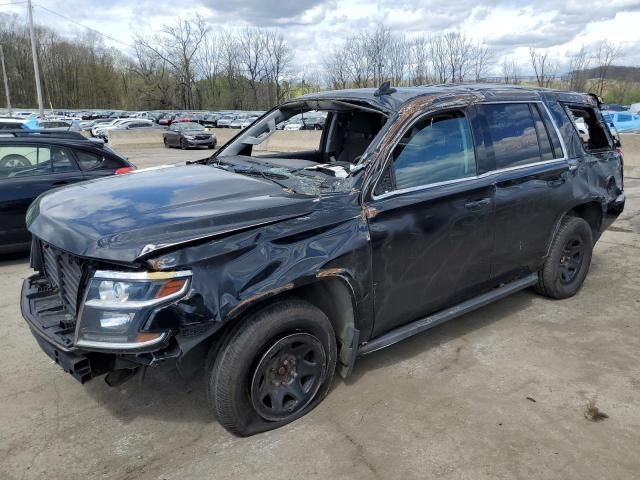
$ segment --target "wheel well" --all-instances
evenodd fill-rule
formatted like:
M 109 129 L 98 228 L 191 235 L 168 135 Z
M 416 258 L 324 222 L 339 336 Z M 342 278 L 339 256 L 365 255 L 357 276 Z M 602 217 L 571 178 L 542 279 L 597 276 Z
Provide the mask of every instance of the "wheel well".
M 571 209 L 567 214 L 569 216 L 579 217 L 584 219 L 591 227 L 593 238 L 596 239 L 600 231 L 602 220 L 602 206 L 597 202 L 591 202 L 579 205 Z
M 338 346 L 339 373 L 344 377 L 349 376 L 355 355 L 354 344 L 359 338 L 354 338 L 357 334 L 354 304 L 351 289 L 345 280 L 339 277 L 328 277 L 313 283 L 294 288 L 258 301 L 246 309 L 240 316 L 245 317 L 273 302 L 292 297 L 306 301 L 323 311 L 330 321 L 334 329 Z M 235 325 L 243 318 L 232 318 L 224 330 L 234 328 L 230 325 Z

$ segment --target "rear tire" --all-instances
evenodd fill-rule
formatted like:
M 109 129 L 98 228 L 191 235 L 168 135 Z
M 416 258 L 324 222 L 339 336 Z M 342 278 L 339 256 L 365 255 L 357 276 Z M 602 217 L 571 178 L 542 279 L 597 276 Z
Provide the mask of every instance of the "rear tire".
M 235 435 L 247 436 L 277 428 L 300 418 L 314 408 L 326 395 L 330 388 L 336 366 L 337 350 L 334 330 L 326 315 L 315 306 L 300 300 L 283 300 L 268 306 L 247 318 L 232 330 L 217 352 L 214 361 L 209 364 L 207 374 L 207 397 L 223 427 Z
M 590 226 L 583 218 L 568 216 L 563 219 L 559 229 L 552 243 L 549 254 L 542 268 L 538 273 L 538 283 L 534 288 L 539 294 L 556 299 L 568 298 L 576 294 L 581 287 L 589 270 L 592 256 L 593 242 L 593 236 Z

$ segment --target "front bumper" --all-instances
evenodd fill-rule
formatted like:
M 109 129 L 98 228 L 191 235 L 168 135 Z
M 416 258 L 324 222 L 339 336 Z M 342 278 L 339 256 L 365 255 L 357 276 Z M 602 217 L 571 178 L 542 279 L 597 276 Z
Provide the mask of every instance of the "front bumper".
M 216 144 L 216 140 L 215 138 L 212 138 L 208 139 L 201 140 L 195 139 L 186 139 L 189 146 L 205 146 L 214 145 Z
M 153 351 L 120 352 L 114 351 L 78 349 L 74 344 L 76 321 L 61 301 L 58 292 L 50 286 L 45 277 L 36 274 L 23 280 L 21 295 L 21 309 L 22 315 L 41 349 L 65 371 L 82 383 L 113 370 L 143 366 L 155 366 L 180 357 L 181 351 L 176 343 L 167 341 L 155 346 Z

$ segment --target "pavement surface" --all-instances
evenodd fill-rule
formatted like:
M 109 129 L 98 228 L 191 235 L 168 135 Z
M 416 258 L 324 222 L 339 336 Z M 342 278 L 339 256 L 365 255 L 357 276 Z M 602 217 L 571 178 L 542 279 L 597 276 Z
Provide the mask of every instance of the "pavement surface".
M 0 258 L 0 336 L 3 347 L 0 372 L 0 479 L 277 479 L 393 479 L 631 479 L 640 477 L 640 179 L 626 179 L 628 202 L 624 214 L 597 244 L 589 277 L 577 297 L 556 302 L 525 291 L 358 361 L 352 379 L 336 381 L 331 393 L 313 412 L 283 429 L 244 439 L 231 436 L 217 422 L 205 401 L 202 374 L 186 382 L 172 369 L 149 371 L 142 386 L 135 380 L 112 389 L 99 378 L 83 386 L 51 362 L 39 348 L 20 315 L 18 302 L 20 283 L 30 272 L 26 256 Z M 206 150 L 185 152 L 161 149 L 123 152 L 140 166 L 209 155 Z M 609 417 L 592 422 L 595 408 Z

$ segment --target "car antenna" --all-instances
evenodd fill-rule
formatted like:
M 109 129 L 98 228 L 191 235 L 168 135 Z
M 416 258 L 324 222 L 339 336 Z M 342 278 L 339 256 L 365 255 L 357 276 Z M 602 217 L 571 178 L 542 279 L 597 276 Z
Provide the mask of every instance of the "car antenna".
M 385 95 L 391 95 L 391 94 L 396 92 L 397 90 L 396 89 L 391 87 L 390 85 L 390 81 L 384 81 L 378 88 L 374 93 L 374 96 L 377 97 Z

